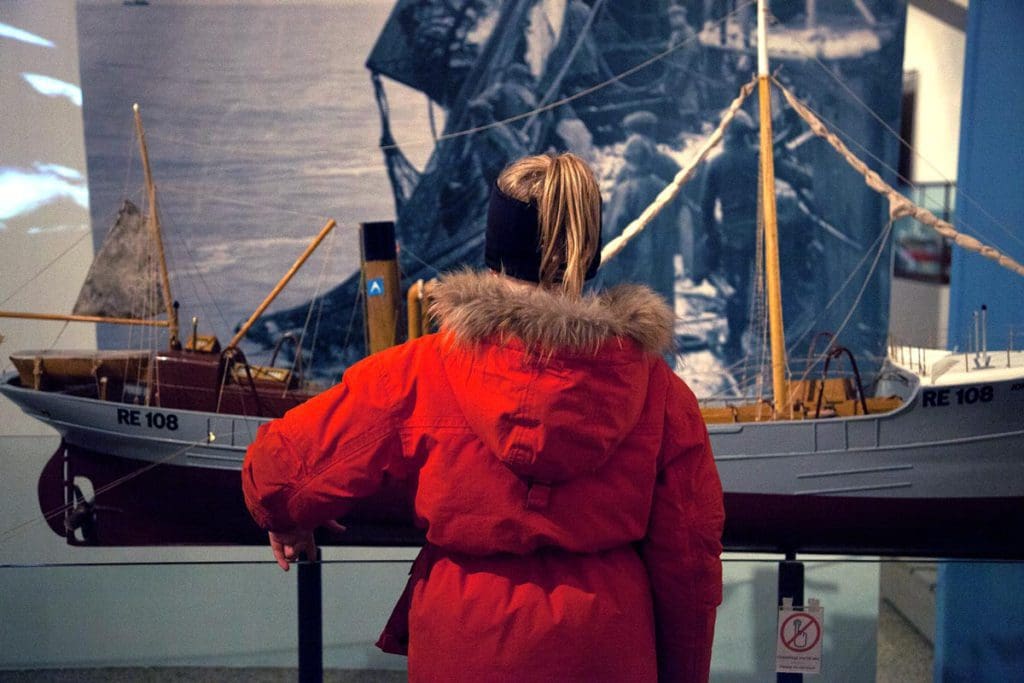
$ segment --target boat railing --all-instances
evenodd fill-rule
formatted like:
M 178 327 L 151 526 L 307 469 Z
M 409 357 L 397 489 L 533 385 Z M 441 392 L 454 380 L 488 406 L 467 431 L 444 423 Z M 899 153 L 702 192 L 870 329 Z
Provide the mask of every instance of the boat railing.
M 285 344 L 289 344 L 292 348 L 293 358 L 289 368 L 277 369 L 284 370 L 281 381 L 288 385 L 292 384 L 293 375 L 298 374 L 297 385 L 301 386 L 305 384 L 305 362 L 302 353 L 302 342 L 298 335 L 288 330 L 276 341 L 267 369 L 276 369 L 276 362 L 279 354 Z
M 985 329 L 985 307 L 975 313 L 971 328 L 964 336 L 968 341 L 966 349 L 937 349 L 902 343 L 890 337 L 888 347 L 891 362 L 934 382 L 941 375 L 951 370 L 970 373 L 985 370 L 1024 367 L 1024 349 L 1019 348 L 1024 337 L 1024 326 L 1008 326 L 1006 337 L 1007 342 L 1003 348 L 994 349 L 989 346 Z
M 989 343 L 988 324 L 988 310 L 986 305 L 982 305 L 979 309 L 973 312 L 969 328 L 962 337 L 968 340 L 966 349 L 963 354 L 963 362 L 965 371 L 979 370 L 993 368 L 1008 368 L 1024 365 L 1024 355 L 1015 349 L 1015 345 L 1019 345 L 1021 330 L 1020 326 L 1006 326 L 1006 343 L 1004 349 L 992 349 Z
M 927 377 L 931 366 L 936 360 L 935 356 L 945 356 L 948 352 L 905 343 L 890 335 L 888 342 L 888 356 L 892 362 L 923 377 Z

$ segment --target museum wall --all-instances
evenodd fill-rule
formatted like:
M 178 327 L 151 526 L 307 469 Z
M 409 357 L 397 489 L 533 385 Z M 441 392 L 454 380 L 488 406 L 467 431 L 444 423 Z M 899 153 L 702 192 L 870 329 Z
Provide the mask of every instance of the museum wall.
M 1005 30 L 1024 25 L 1024 5 L 1014 0 L 988 0 L 971 4 L 968 19 L 959 165 L 958 216 L 978 234 L 1020 262 L 1024 259 L 1024 195 L 1020 190 L 1020 148 L 1024 135 L 1024 40 L 1019 30 Z M 1024 580 L 1024 567 L 1019 564 L 950 564 L 939 567 L 936 595 L 935 681 L 1019 679 L 1024 666 L 1024 599 L 1019 588 Z M 959 284 L 950 294 L 950 341 L 968 349 L 966 329 L 972 327 L 974 313 L 985 303 L 989 308 L 987 336 L 990 348 L 1021 348 L 1024 341 L 1024 287 L 1020 276 L 985 258 L 958 250 L 953 257 L 953 282 Z
M 1024 90 L 1020 76 L 1024 61 L 1019 32 L 1000 30 L 1008 26 L 1020 27 L 1024 21 L 1024 4 L 1007 0 L 972 5 L 968 25 L 968 50 L 965 67 L 959 167 L 958 218 L 978 238 L 1020 262 L 1024 259 L 1024 242 L 1021 238 L 1021 226 L 1024 222 L 1024 205 L 1019 184 L 1020 163 L 1019 146 L 1024 134 Z M 951 294 L 949 324 L 950 343 L 969 349 L 974 314 L 984 305 L 988 306 L 987 340 L 990 348 L 1022 347 L 1024 306 L 1020 276 L 996 265 L 994 260 L 963 250 L 956 250 L 953 255 L 952 276 L 957 289 Z
M 69 312 L 93 257 L 93 246 L 89 219 L 86 163 L 79 80 L 78 40 L 74 2 L 51 0 L 40 2 L 25 0 L 0 4 L 0 22 L 9 28 L 0 39 L 0 100 L 3 104 L 3 115 L 0 119 L 0 310 Z M 95 325 L 11 319 L 0 319 L 0 371 L 12 370 L 8 356 L 13 350 L 50 348 L 56 340 L 72 348 L 96 348 Z M 52 430 L 27 417 L 6 399 L 0 397 L 0 435 L 52 434 Z M 59 269 L 50 265 L 60 255 Z
M 918 100 L 913 137 L 920 155 L 915 161 L 911 180 L 915 182 L 956 181 L 965 42 L 963 29 L 950 25 L 910 3 L 908 11 L 903 73 L 916 72 Z M 966 0 L 961 0 L 958 4 L 967 6 Z
M 916 91 L 913 133 L 913 140 L 918 153 L 913 159 L 911 179 L 915 183 L 956 182 L 965 41 L 964 31 L 911 4 L 908 8 L 904 64 L 904 74 L 913 73 L 916 79 Z M 933 348 L 946 348 L 949 304 L 949 285 L 902 278 L 893 278 L 890 317 L 890 333 L 902 343 Z M 960 0 L 959 5 L 966 6 L 966 0 Z

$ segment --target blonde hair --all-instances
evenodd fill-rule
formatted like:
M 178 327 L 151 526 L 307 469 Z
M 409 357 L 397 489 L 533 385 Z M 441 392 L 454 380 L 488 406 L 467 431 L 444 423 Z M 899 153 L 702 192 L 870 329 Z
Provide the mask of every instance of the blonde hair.
M 552 287 L 560 281 L 564 293 L 573 297 L 580 297 L 588 268 L 600 244 L 601 199 L 599 187 L 591 170 L 582 159 L 571 153 L 528 156 L 515 161 L 502 171 L 497 180 L 498 187 L 505 194 L 519 201 L 536 203 L 538 214 L 538 226 L 541 251 L 540 284 L 545 287 Z

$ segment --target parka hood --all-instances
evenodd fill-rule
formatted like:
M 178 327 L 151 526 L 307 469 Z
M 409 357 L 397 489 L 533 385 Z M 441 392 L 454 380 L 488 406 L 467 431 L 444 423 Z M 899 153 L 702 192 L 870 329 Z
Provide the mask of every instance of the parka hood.
M 575 300 L 539 287 L 521 285 L 487 272 L 460 271 L 446 276 L 431 290 L 431 310 L 450 342 L 444 365 L 460 408 L 473 430 L 501 462 L 530 482 L 559 483 L 596 470 L 635 427 L 646 400 L 651 364 L 661 360 L 657 354 L 670 348 L 673 335 L 673 316 L 665 301 L 641 285 L 623 285 Z

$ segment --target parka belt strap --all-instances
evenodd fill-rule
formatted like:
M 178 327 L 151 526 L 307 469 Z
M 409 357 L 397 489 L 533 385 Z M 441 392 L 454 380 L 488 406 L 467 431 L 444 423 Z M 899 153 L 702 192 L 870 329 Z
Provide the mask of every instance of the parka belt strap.
M 404 590 L 396 604 L 385 626 L 376 643 L 376 647 L 387 653 L 408 656 L 409 624 L 408 617 L 413 591 L 417 582 L 427 579 L 434 564 L 443 555 L 439 547 L 428 542 L 421 549 L 410 568 L 410 575 Z

